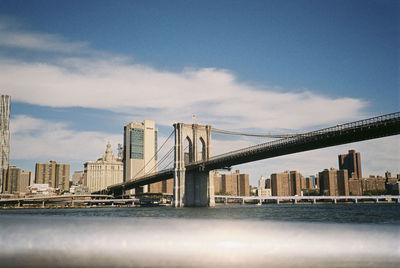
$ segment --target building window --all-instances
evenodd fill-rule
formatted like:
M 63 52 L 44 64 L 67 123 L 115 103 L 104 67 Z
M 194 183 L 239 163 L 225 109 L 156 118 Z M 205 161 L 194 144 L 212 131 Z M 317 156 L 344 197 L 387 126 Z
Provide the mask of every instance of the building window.
M 130 158 L 137 159 L 143 159 L 143 154 L 144 148 L 143 144 L 144 138 L 144 130 L 142 129 L 137 129 L 135 128 L 130 131 Z

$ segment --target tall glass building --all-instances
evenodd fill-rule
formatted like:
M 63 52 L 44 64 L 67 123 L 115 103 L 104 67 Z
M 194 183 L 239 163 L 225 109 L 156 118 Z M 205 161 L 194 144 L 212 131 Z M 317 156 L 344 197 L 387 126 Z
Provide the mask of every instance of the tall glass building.
M 3 183 L 3 169 L 7 169 L 9 162 L 9 141 L 10 135 L 9 131 L 10 113 L 10 104 L 11 98 L 7 95 L 1 95 L 0 102 L 0 152 L 1 156 L 0 167 L 0 192 L 2 191 Z
M 124 154 L 123 158 L 124 170 L 124 181 L 135 179 L 146 174 L 155 172 L 158 170 L 157 163 L 157 134 L 158 130 L 155 126 L 155 122 L 150 120 L 144 120 L 142 123 L 132 122 L 124 127 Z M 147 193 L 148 187 L 146 185 L 142 190 Z

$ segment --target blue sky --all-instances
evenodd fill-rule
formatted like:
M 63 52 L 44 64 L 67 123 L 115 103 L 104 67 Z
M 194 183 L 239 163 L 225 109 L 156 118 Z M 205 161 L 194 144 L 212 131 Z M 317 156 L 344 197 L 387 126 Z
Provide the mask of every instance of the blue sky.
M 110 140 L 115 148 L 117 143 L 122 141 L 122 126 L 130 121 L 155 120 L 160 129 L 160 143 L 169 133 L 175 121 L 191 122 L 193 113 L 199 117 L 199 123 L 211 124 L 217 128 L 255 132 L 299 132 L 392 112 L 400 111 L 399 54 L 400 40 L 399 1 L 309 1 L 20 1 L 0 1 L 0 92 L 12 96 L 12 110 L 11 163 L 33 171 L 35 162 L 53 160 L 72 163 L 72 170 L 82 170 L 84 162 L 96 160 L 104 152 L 106 140 Z M 324 168 L 337 167 L 337 154 L 354 148 L 362 152 L 364 174 L 383 174 L 387 170 L 400 173 L 399 137 L 391 137 L 262 161 L 237 167 L 251 174 L 252 184 L 259 176 L 290 169 L 297 169 L 305 175 L 314 174 Z M 256 140 L 224 138 L 215 135 L 214 154 L 260 142 Z M 382 156 L 377 158 L 377 148 Z

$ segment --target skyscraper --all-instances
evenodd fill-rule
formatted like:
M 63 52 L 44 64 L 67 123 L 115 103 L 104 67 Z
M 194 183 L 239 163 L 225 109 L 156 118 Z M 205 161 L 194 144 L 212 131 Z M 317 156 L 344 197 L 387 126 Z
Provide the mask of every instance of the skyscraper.
M 362 178 L 361 164 L 360 153 L 355 151 L 356 150 L 349 150 L 348 154 L 339 155 L 338 157 L 339 165 L 339 169 L 341 170 L 346 169 L 348 172 L 348 176 L 352 178 Z
M 11 98 L 7 95 L 1 95 L 0 100 L 0 152 L 1 156 L 0 165 L 0 193 L 3 186 L 3 169 L 7 169 L 9 162 L 9 132 L 10 110 L 10 104 Z
M 150 120 L 144 120 L 142 123 L 132 122 L 124 127 L 124 155 L 123 159 L 124 169 L 124 175 L 123 177 L 124 181 L 128 181 L 132 179 L 135 179 L 148 173 L 152 173 L 157 171 L 157 134 L 158 130 L 155 126 L 155 122 Z M 144 186 L 142 190 L 147 193 L 148 187 Z M 161 187 L 161 182 L 158 183 Z

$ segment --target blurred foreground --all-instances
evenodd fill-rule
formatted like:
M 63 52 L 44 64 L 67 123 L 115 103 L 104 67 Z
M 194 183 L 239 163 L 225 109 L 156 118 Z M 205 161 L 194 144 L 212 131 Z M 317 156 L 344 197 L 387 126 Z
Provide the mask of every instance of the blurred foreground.
M 400 225 L 311 223 L 301 222 L 283 222 L 252 220 L 204 219 L 167 218 L 97 217 L 14 215 L 0 215 L 0 267 L 268 267 L 296 266 L 302 267 L 400 267 Z

